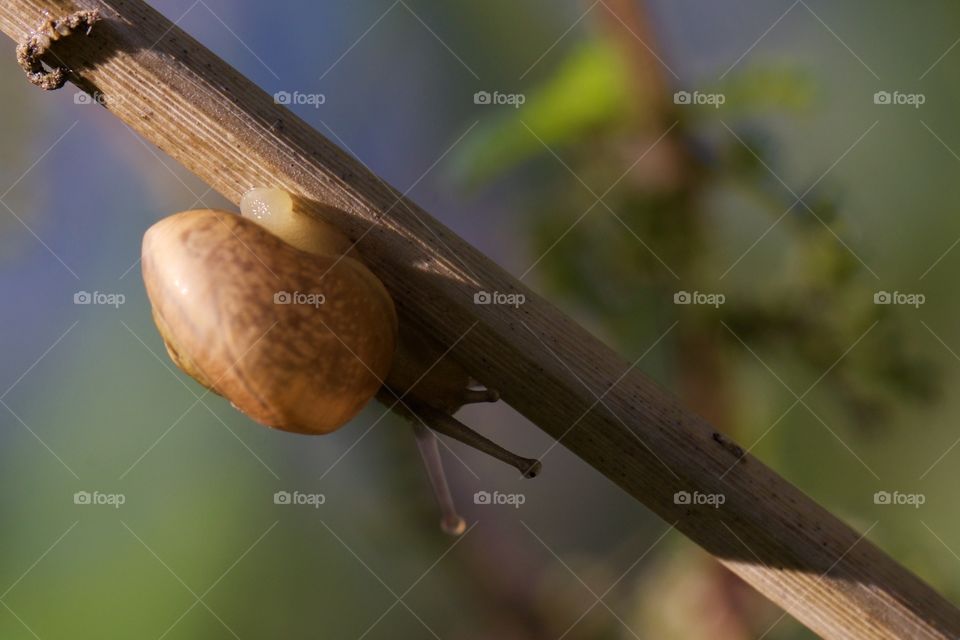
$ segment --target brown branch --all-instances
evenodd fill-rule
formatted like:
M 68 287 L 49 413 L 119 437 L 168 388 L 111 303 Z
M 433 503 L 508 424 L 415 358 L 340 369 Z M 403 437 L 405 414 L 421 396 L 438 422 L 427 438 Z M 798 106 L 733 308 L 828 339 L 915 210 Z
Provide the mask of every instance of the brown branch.
M 329 220 L 359 244 L 365 260 L 392 291 L 404 328 L 424 331 L 456 349 L 452 353 L 479 380 L 549 434 L 676 527 L 813 630 L 828 638 L 944 638 L 960 636 L 960 612 L 923 582 L 749 454 L 737 464 L 736 447 L 645 376 L 629 368 L 619 356 L 303 122 L 237 72 L 140 0 L 1 0 L 0 28 L 16 42 L 25 41 L 46 15 L 63 16 L 80 9 L 100 9 L 101 17 L 90 36 L 68 37 L 52 45 L 57 59 L 72 70 L 70 78 L 86 90 L 103 93 L 107 109 L 236 203 L 251 185 L 279 186 L 312 201 L 311 213 Z M 472 303 L 477 290 L 523 293 L 527 300 L 520 308 Z M 720 507 L 675 504 L 674 492 L 722 493 L 727 501 Z

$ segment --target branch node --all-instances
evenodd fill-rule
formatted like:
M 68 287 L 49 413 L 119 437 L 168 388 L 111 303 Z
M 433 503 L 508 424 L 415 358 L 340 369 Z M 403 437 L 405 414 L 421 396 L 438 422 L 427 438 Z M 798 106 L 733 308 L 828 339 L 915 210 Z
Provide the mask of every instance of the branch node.
M 78 11 L 54 20 L 48 15 L 45 19 L 24 42 L 20 43 L 16 49 L 16 59 L 32 84 L 49 91 L 59 89 L 65 84 L 69 70 L 62 66 L 57 66 L 48 71 L 44 68 L 41 58 L 49 51 L 52 43 L 70 35 L 82 26 L 86 26 L 85 34 L 90 35 L 93 25 L 101 19 L 99 9 Z

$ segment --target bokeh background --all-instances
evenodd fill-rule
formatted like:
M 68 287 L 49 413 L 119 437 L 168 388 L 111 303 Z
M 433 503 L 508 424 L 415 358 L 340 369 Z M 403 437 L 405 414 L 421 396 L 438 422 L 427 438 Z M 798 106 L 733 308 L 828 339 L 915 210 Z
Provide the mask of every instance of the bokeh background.
M 604 339 L 773 467 L 952 599 L 960 599 L 960 521 L 956 506 L 960 324 L 956 279 L 960 237 L 959 9 L 953 2 L 689 0 L 427 2 L 423 0 L 292 1 L 154 0 L 155 7 L 268 91 L 324 95 L 323 105 L 295 104 L 293 110 L 398 187 L 455 230 Z M 444 454 L 455 494 L 472 527 L 458 542 L 443 535 L 410 430 L 375 404 L 338 434 L 312 439 L 262 429 L 174 370 L 151 321 L 137 263 L 143 231 L 167 213 L 202 206 L 234 208 L 71 86 L 47 95 L 25 82 L 7 40 L 0 56 L 3 119 L 0 140 L 0 515 L 0 637 L 7 638 L 658 638 L 791 639 L 812 637 L 661 521 L 504 405 L 465 408 L 461 419 L 521 453 L 544 456 L 544 474 L 533 482 L 454 442 Z M 274 504 L 276 491 L 324 495 L 321 507 Z M 521 506 L 473 504 L 478 490 L 521 495 Z M 723 294 L 722 306 L 674 304 L 675 293 Z M 81 291 L 123 295 L 119 306 L 74 304 Z M 523 106 L 475 103 L 479 91 L 523 95 Z M 82 491 L 123 496 L 121 506 L 74 504 Z M 877 292 L 899 293 L 923 304 L 874 304 Z M 915 104 L 877 104 L 874 95 L 884 91 Z M 908 497 L 913 504 L 884 504 L 877 492 Z M 677 90 L 707 104 L 675 104 Z

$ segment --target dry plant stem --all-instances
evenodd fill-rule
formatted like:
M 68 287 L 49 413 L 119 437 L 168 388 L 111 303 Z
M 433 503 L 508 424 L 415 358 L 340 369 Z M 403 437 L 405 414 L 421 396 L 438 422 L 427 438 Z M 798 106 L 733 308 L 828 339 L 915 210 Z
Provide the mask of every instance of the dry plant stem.
M 102 18 L 89 38 L 69 38 L 53 46 L 80 86 L 123 98 L 106 102 L 110 111 L 236 204 L 249 187 L 271 184 L 315 203 L 309 213 L 325 219 L 358 243 L 365 262 L 383 280 L 396 303 L 402 327 L 425 332 L 444 345 L 456 345 L 451 354 L 485 386 L 501 391 L 504 400 L 589 464 L 639 500 L 821 636 L 828 638 L 955 638 L 960 636 L 960 612 L 929 586 L 749 454 L 738 465 L 732 448 L 713 438 L 714 429 L 594 337 L 280 105 L 267 94 L 140 0 L 0 0 L 0 29 L 16 42 L 25 41 L 48 12 L 56 17 L 99 7 Z M 525 294 L 527 302 L 519 308 L 472 304 L 478 290 Z M 675 491 L 724 494 L 723 508 L 675 503 Z
M 441 511 L 441 527 L 445 533 L 458 536 L 464 532 L 466 525 L 464 520 L 457 512 L 450 492 L 439 451 L 437 436 L 428 428 L 419 423 L 414 423 L 413 427 L 418 447 L 424 462 L 433 490 Z

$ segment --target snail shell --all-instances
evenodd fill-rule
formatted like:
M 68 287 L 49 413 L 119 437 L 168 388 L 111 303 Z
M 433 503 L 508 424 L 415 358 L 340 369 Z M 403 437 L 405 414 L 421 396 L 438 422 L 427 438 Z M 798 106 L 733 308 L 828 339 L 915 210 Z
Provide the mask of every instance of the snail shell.
M 360 262 L 347 256 L 312 254 L 292 246 L 254 222 L 228 212 L 205 209 L 179 213 L 157 222 L 144 235 L 142 258 L 143 275 L 156 323 L 174 362 L 203 385 L 231 400 L 241 411 L 264 425 L 298 433 L 317 434 L 332 432 L 355 416 L 379 389 L 390 370 L 398 340 L 397 318 L 393 302 L 382 283 Z

